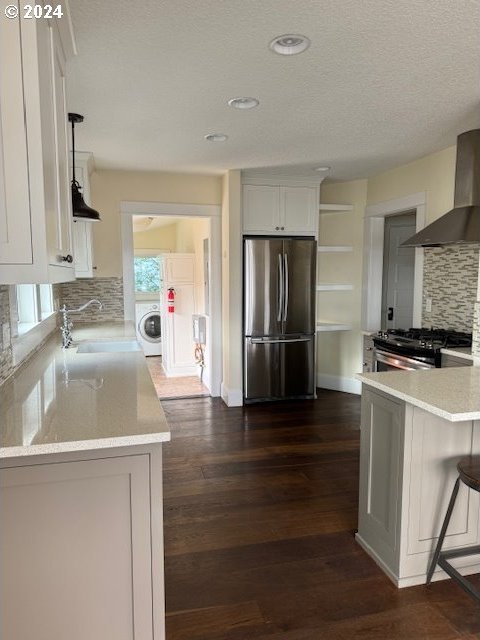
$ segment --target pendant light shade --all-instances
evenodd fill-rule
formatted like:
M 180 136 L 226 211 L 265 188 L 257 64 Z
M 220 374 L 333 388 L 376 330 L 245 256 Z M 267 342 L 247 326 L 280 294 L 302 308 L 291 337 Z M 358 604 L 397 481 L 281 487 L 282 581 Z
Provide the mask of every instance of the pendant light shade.
M 81 114 L 69 113 L 68 118 L 72 126 L 72 181 L 71 185 L 72 203 L 72 210 L 74 218 L 95 222 L 101 220 L 99 212 L 86 204 L 81 191 L 82 188 L 75 177 L 75 124 L 83 122 L 84 118 Z

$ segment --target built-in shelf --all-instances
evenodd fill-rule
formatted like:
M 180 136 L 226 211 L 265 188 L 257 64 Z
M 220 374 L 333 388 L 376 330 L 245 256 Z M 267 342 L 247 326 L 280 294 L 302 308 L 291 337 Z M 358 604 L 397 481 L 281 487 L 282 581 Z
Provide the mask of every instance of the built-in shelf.
M 347 331 L 352 329 L 352 325 L 339 323 L 327 322 L 317 322 L 316 327 L 316 332 L 326 332 L 343 331 Z
M 325 283 L 317 284 L 316 291 L 342 291 L 353 290 L 353 284 Z
M 353 205 L 333 204 L 328 204 L 324 203 L 319 205 L 319 213 L 327 212 L 334 213 L 339 213 L 348 212 L 353 210 Z
M 325 245 L 318 245 L 317 249 L 319 253 L 329 253 L 352 252 L 353 250 L 353 246 L 349 246 L 345 245 L 343 246 Z

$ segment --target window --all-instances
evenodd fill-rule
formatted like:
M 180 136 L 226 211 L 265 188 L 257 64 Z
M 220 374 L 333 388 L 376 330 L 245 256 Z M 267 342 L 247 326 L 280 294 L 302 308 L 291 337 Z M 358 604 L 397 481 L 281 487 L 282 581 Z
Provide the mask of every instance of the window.
M 48 284 L 35 285 L 31 284 L 16 285 L 16 291 L 17 311 L 18 315 L 17 320 L 18 323 L 17 328 L 18 335 L 25 333 L 38 324 L 50 316 L 54 311 L 53 305 L 52 286 Z
M 135 256 L 134 261 L 135 287 L 135 293 L 160 293 L 160 265 L 158 256 Z

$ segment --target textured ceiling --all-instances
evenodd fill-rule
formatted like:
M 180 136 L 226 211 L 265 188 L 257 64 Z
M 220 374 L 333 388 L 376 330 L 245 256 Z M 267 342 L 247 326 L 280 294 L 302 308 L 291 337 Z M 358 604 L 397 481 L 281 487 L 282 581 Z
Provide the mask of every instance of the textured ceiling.
M 474 0 L 70 0 L 79 54 L 68 66 L 69 109 L 85 115 L 85 123 L 77 128 L 78 147 L 93 152 L 98 168 L 216 173 L 229 169 L 297 165 L 297 172 L 321 164 L 332 165 L 331 179 L 365 177 L 453 144 L 458 133 L 480 125 L 480 4 Z M 311 38 L 311 46 L 304 54 L 288 57 L 276 55 L 267 48 L 272 37 L 286 33 L 301 33 Z M 260 107 L 249 111 L 234 110 L 226 105 L 228 98 L 251 95 L 260 99 Z M 226 143 L 206 143 L 204 135 L 215 130 L 230 135 Z

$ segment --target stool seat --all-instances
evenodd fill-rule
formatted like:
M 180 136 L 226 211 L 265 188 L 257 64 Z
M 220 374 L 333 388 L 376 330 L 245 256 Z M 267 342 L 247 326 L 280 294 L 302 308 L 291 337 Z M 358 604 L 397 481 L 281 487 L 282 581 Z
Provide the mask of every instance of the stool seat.
M 480 491 L 480 455 L 475 456 L 470 456 L 459 461 L 457 467 L 461 481 L 474 490 Z
M 480 554 L 480 545 L 476 545 L 468 547 L 451 549 L 443 551 L 442 548 L 461 483 L 475 491 L 480 492 L 480 455 L 474 455 L 460 460 L 457 465 L 458 476 L 454 485 L 446 513 L 435 550 L 428 570 L 426 583 L 430 584 L 437 565 L 459 584 L 462 588 L 478 602 L 480 603 L 480 591 L 475 584 L 469 581 L 463 576 L 459 572 L 449 561 L 453 559 Z

